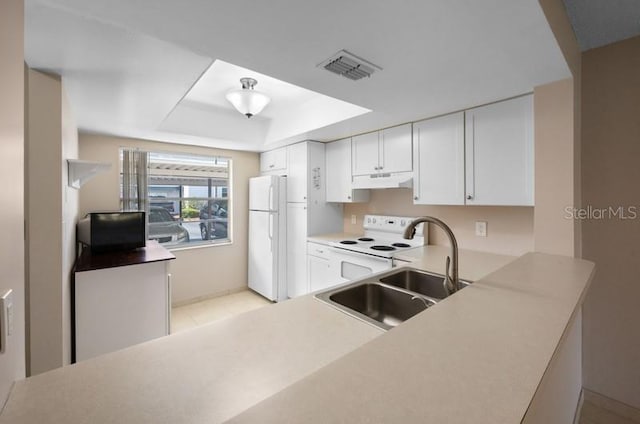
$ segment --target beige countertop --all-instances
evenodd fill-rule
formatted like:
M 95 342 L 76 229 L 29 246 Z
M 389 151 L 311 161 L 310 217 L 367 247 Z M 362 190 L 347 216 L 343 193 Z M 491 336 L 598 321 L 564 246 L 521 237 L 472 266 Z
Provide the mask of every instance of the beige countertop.
M 142 344 L 23 380 L 16 383 L 0 418 L 0 423 L 22 424 L 131 423 L 217 423 L 228 419 L 384 333 L 380 330 L 328 307 L 309 296 L 272 305 L 225 320 Z
M 519 423 L 531 400 L 558 343 L 591 278 L 594 264 L 570 258 L 530 253 L 519 258 L 461 250 L 460 257 L 461 276 L 477 282 L 385 334 L 308 296 L 288 301 L 186 332 L 177 334 L 17 382 L 0 419 L 0 423 L 152 423 L 279 422 L 376 422 Z M 427 246 L 403 254 L 403 259 L 416 261 L 411 265 L 441 273 L 449 249 Z
M 482 423 L 493 424 L 520 423 L 532 399 L 557 346 L 592 277 L 594 265 L 588 262 L 560 256 L 528 253 L 376 339 L 355 350 L 232 419 L 231 423 L 319 423 L 338 422 L 361 423 Z

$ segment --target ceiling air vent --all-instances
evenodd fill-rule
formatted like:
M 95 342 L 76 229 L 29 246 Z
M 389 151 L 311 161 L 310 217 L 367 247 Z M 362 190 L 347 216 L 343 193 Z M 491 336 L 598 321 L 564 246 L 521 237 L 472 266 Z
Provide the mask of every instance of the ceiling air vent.
M 341 50 L 329 58 L 318 65 L 318 67 L 322 66 L 324 69 L 353 80 L 358 80 L 365 77 L 369 77 L 377 70 L 383 70 L 376 65 L 350 53 L 345 50 Z

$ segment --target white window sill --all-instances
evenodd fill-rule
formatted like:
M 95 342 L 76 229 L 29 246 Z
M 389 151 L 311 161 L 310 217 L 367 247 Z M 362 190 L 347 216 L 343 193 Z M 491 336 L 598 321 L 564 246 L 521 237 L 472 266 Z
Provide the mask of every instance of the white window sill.
M 227 246 L 233 244 L 233 240 L 226 240 L 221 242 L 215 243 L 206 243 L 190 245 L 182 246 L 164 246 L 170 251 L 183 251 L 196 249 L 209 248 L 221 246 Z

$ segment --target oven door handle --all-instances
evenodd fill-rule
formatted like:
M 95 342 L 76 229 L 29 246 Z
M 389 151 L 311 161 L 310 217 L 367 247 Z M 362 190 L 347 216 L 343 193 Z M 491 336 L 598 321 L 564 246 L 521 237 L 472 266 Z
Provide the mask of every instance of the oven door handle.
M 329 252 L 330 252 L 342 255 L 346 255 L 362 259 L 366 258 L 368 260 L 375 260 L 379 262 L 388 263 L 392 263 L 392 257 L 387 258 L 368 254 L 367 253 L 357 252 L 335 247 L 329 247 Z

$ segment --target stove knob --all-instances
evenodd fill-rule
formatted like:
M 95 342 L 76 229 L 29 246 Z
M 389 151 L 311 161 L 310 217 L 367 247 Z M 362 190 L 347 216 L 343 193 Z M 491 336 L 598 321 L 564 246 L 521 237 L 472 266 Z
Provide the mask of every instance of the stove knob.
M 403 227 L 406 225 L 406 221 L 405 220 L 401 220 L 400 225 L 401 223 L 402 228 Z
M 376 221 L 376 218 L 373 218 L 373 222 L 375 225 Z

